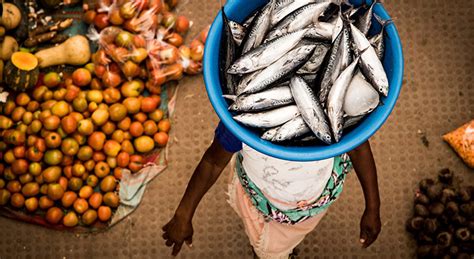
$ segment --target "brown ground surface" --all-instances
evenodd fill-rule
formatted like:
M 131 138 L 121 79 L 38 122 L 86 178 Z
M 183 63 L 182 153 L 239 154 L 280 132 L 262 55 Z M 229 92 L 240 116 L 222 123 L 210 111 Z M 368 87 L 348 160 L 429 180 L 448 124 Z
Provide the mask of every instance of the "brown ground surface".
M 418 181 L 424 177 L 433 177 L 440 168 L 449 167 L 468 182 L 474 183 L 474 175 L 441 139 L 441 135 L 473 118 L 474 104 L 473 73 L 474 50 L 474 1 L 386 0 L 385 4 L 395 21 L 402 37 L 406 64 L 404 86 L 399 102 L 392 116 L 372 140 L 380 178 L 383 229 L 376 243 L 365 251 L 357 244 L 359 220 L 364 208 L 362 192 L 353 173 L 348 178 L 343 195 L 313 233 L 299 246 L 300 258 L 414 258 L 414 242 L 404 231 L 404 223 L 411 213 L 413 195 Z M 167 171 L 150 184 L 142 204 L 134 214 L 105 233 L 82 235 L 58 232 L 5 219 L 0 219 L 0 258 L 168 258 L 170 252 L 161 239 L 161 228 L 171 217 L 193 170 L 213 136 L 213 130 L 218 120 L 209 103 L 201 77 L 183 79 L 179 94 L 176 114 L 174 120 L 173 142 L 170 151 L 170 165 Z M 251 251 L 240 221 L 225 201 L 226 177 L 222 177 L 201 203 L 194 220 L 195 235 L 193 249 L 183 248 L 180 258 L 251 258 Z M 194 34 L 205 24 L 210 23 L 219 7 L 217 0 L 184 0 L 179 11 L 195 21 Z M 421 141 L 419 131 L 425 133 L 430 144 L 427 148 Z

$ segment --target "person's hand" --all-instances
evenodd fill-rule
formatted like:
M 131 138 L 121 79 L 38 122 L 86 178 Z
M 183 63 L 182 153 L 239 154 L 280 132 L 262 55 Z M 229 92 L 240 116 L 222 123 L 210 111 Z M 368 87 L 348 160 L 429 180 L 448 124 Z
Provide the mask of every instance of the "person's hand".
M 193 229 L 191 220 L 183 220 L 178 218 L 175 216 L 162 228 L 164 232 L 163 237 L 166 241 L 166 246 L 170 247 L 173 246 L 172 255 L 175 256 L 179 253 L 184 242 L 191 248 L 192 243 Z
M 366 209 L 361 219 L 360 226 L 360 244 L 361 242 L 363 248 L 367 248 L 368 247 L 376 240 L 381 230 L 381 224 L 380 215 L 378 210 L 370 210 Z

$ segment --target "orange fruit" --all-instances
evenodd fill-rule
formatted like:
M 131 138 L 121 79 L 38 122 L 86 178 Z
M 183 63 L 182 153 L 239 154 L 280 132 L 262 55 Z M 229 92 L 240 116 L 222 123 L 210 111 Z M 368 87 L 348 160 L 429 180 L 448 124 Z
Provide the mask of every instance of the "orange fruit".
M 39 203 L 39 207 L 44 210 L 50 208 L 54 205 L 54 201 L 53 201 L 46 196 L 42 196 L 41 198 L 40 196 Z
M 11 196 L 10 200 L 10 204 L 14 207 L 17 208 L 21 208 L 23 207 L 25 203 L 25 199 L 23 195 L 19 193 L 15 193 Z
M 95 132 L 91 135 L 89 136 L 88 141 L 88 145 L 92 147 L 94 150 L 98 151 L 102 150 L 105 143 L 106 137 L 106 135 L 102 132 Z
M 127 115 L 127 109 L 125 105 L 118 103 L 114 104 L 109 108 L 110 115 L 110 119 L 115 122 L 118 122 L 124 119 Z
M 112 135 L 112 140 L 114 140 L 118 142 L 118 143 L 122 143 L 124 139 L 124 133 L 123 131 L 119 129 L 119 130 L 114 131 Z
M 135 173 L 141 170 L 143 166 L 143 157 L 139 155 L 133 155 L 129 157 L 131 158 L 130 159 L 129 168 L 133 173 Z
M 92 187 L 88 185 L 85 185 L 87 186 L 84 186 L 80 189 L 79 193 L 79 197 L 84 199 L 88 199 L 93 193 L 94 192 Z
M 63 217 L 63 213 L 62 210 L 56 207 L 52 207 L 48 209 L 48 210 L 45 217 L 46 221 L 50 223 L 50 224 L 54 224 L 54 225 L 59 223 Z
M 157 126 L 155 122 L 151 120 L 147 120 L 149 121 L 145 121 L 144 125 L 143 123 L 144 129 L 144 133 L 149 136 L 153 136 L 158 130 Z
M 106 135 L 110 135 L 115 131 L 116 127 L 116 125 L 112 122 L 109 121 L 105 123 L 101 128 L 102 132 L 106 134 Z
M 102 192 L 110 192 L 114 190 L 115 190 L 116 186 L 116 180 L 114 176 L 110 175 L 108 176 L 107 176 L 102 180 L 100 184 L 100 188 Z
M 111 218 L 112 214 L 111 208 L 107 206 L 100 206 L 98 210 L 98 216 L 99 220 L 105 222 L 109 220 Z
M 32 197 L 25 200 L 25 207 L 29 212 L 33 212 L 37 210 L 38 208 L 38 199 L 36 197 Z
M 116 157 L 120 151 L 121 150 L 121 146 L 120 143 L 114 140 L 107 140 L 105 144 L 104 145 L 104 151 L 107 156 L 112 157 Z
M 134 146 L 137 151 L 141 153 L 147 153 L 153 150 L 155 146 L 154 140 L 151 137 L 147 136 L 140 136 L 134 140 Z
M 165 120 L 161 120 L 158 124 L 158 128 L 160 132 L 164 132 L 168 133 L 171 127 L 171 125 L 169 119 L 163 119 Z
M 79 221 L 79 220 L 75 212 L 73 211 L 69 211 L 63 218 L 63 225 L 67 227 L 73 227 L 77 225 Z
M 131 114 L 135 114 L 139 112 L 140 111 L 141 103 L 138 97 L 127 97 L 123 102 L 123 104 L 126 108 L 128 113 Z
M 89 205 L 93 208 L 96 209 L 100 207 L 102 203 L 103 199 L 103 197 L 101 193 L 95 192 L 90 197 L 88 201 L 89 201 Z
M 66 191 L 68 192 L 65 192 L 61 200 L 61 203 L 63 207 L 68 208 L 72 206 L 76 200 L 77 198 L 77 194 L 75 192 L 71 191 Z
M 73 204 L 73 207 L 75 211 L 79 214 L 82 214 L 89 209 L 89 205 L 87 201 L 86 200 L 82 198 L 78 198 Z
M 135 152 L 133 145 L 130 140 L 124 140 L 121 145 L 122 147 L 122 149 L 121 150 L 128 153 L 128 154 L 133 155 Z
M 19 193 L 21 191 L 22 187 L 19 181 L 15 180 L 14 180 L 7 182 L 6 188 L 9 192 L 14 193 Z
M 65 133 L 70 134 L 74 133 L 76 131 L 78 124 L 78 123 L 74 117 L 70 115 L 62 118 L 61 122 L 61 126 Z
M 69 180 L 68 184 L 68 188 L 73 191 L 79 191 L 82 186 L 83 186 L 83 182 L 82 178 L 77 177 L 73 177 Z
M 149 118 L 155 122 L 156 123 L 157 123 L 163 119 L 164 113 L 161 109 L 157 109 L 148 114 Z
M 131 123 L 132 123 L 130 118 L 128 117 L 125 118 L 117 124 L 118 128 L 124 131 L 128 131 L 131 125 Z
M 143 125 L 139 122 L 133 122 L 130 126 L 129 133 L 134 137 L 138 137 L 143 135 L 143 131 L 144 131 Z
M 62 176 L 61 176 L 58 181 L 58 182 L 62 187 L 64 191 L 66 191 L 68 186 L 68 179 L 66 177 Z
M 164 147 L 168 143 L 169 137 L 167 133 L 163 132 L 159 132 L 154 135 L 154 141 L 156 142 L 159 147 Z
M 106 157 L 104 153 L 100 151 L 97 151 L 93 153 L 93 157 L 92 157 L 95 162 L 98 162 L 103 161 L 107 158 Z
M 101 161 L 97 163 L 94 169 L 94 172 L 97 177 L 102 178 L 106 177 L 110 172 L 110 168 L 108 164 L 102 161 Z
M 74 156 L 78 153 L 79 149 L 79 143 L 73 138 L 67 138 L 63 140 L 61 144 L 61 151 L 67 156 Z
M 119 197 L 116 193 L 112 192 L 108 192 L 104 195 L 103 200 L 104 204 L 112 208 L 117 208 L 119 205 L 120 201 Z
M 140 112 L 136 114 L 135 113 L 134 118 L 135 120 L 141 123 L 144 123 L 147 119 L 147 115 L 145 113 L 141 112 Z
M 91 225 L 97 220 L 97 216 L 98 216 L 96 211 L 91 209 L 89 209 L 83 214 L 81 218 L 83 223 L 86 225 Z
M 86 180 L 88 186 L 94 187 L 98 185 L 99 180 L 97 176 L 93 175 L 89 175 Z
M 46 146 L 51 149 L 58 148 L 61 144 L 62 140 L 61 136 L 57 133 L 56 132 L 52 132 L 48 134 L 47 135 L 44 141 L 45 141 Z M 43 150 L 42 152 L 44 152 Z
M 52 200 L 54 201 L 59 200 L 63 197 L 65 191 L 64 190 L 61 185 L 56 183 L 51 183 L 53 184 L 49 184 L 48 189 L 48 197 Z
M 130 161 L 130 155 L 126 152 L 123 151 L 119 153 L 117 157 L 117 164 L 119 167 L 126 168 L 128 165 Z

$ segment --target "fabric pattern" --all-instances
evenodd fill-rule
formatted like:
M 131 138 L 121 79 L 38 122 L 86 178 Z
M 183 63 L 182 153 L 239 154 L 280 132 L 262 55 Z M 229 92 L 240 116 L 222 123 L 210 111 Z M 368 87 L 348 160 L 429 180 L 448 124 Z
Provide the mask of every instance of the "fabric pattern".
M 348 155 L 344 154 L 340 156 L 335 157 L 333 170 L 330 178 L 321 196 L 313 203 L 296 209 L 286 210 L 281 210 L 276 207 L 266 198 L 262 192 L 248 177 L 242 165 L 243 156 L 239 153 L 236 160 L 236 169 L 237 175 L 244 189 L 249 196 L 254 206 L 264 215 L 267 220 L 272 220 L 284 224 L 296 224 L 302 222 L 327 209 L 339 196 L 342 191 L 345 178 L 347 173 L 351 170 L 352 166 Z

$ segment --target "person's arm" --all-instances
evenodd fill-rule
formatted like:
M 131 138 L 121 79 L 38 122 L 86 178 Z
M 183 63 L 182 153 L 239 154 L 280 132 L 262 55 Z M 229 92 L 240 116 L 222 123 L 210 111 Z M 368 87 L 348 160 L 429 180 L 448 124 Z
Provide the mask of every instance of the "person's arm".
M 380 211 L 380 201 L 375 162 L 373 157 L 369 141 L 367 141 L 352 151 L 348 153 L 361 185 L 364 195 L 366 207 L 360 223 L 360 241 L 364 248 L 370 246 L 377 238 L 381 230 Z
M 229 162 L 233 154 L 225 150 L 218 140 L 215 138 L 210 147 L 208 148 L 194 172 L 189 182 L 184 195 L 177 209 L 173 218 L 163 228 L 164 233 L 163 237 L 166 241 L 166 245 L 170 247 L 173 246 L 172 255 L 176 256 L 179 252 L 184 241 L 191 246 L 193 232 L 192 223 L 192 219 L 196 209 L 202 198 L 213 185 L 221 174 L 223 170 Z

